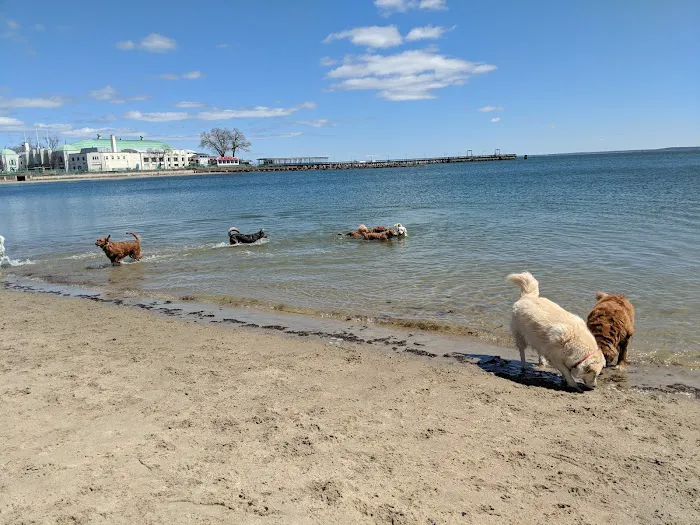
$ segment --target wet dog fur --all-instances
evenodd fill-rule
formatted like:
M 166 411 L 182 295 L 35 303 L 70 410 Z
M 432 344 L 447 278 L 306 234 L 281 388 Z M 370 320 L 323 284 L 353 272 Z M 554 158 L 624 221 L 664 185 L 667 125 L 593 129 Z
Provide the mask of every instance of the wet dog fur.
M 251 234 L 243 234 L 235 227 L 231 227 L 228 231 L 230 245 L 235 245 L 240 243 L 245 244 L 250 244 L 267 237 L 267 233 L 262 229 L 255 233 Z
M 142 258 L 140 242 L 141 238 L 136 234 L 132 232 L 126 232 L 126 234 L 131 235 L 135 238 L 135 241 L 110 241 L 111 234 L 104 238 L 98 238 L 94 244 L 102 249 L 113 265 L 119 265 L 122 259 L 129 257 L 137 261 Z
M 607 365 L 622 369 L 627 365 L 628 346 L 634 334 L 634 308 L 630 301 L 622 294 L 608 294 L 600 291 L 596 295 L 597 302 L 587 317 L 587 326 L 596 339 L 599 348 L 603 353 L 606 359 Z
M 507 275 L 507 281 L 520 287 L 521 295 L 512 307 L 511 329 L 521 360 L 521 369 L 526 369 L 525 349 L 529 346 L 533 349 L 552 366 L 560 371 L 569 387 L 580 393 L 581 389 L 573 377 L 580 377 L 588 388 L 594 388 L 598 377 L 605 365 L 605 358 L 583 319 L 565 310 L 555 303 L 539 295 L 539 282 L 528 272 Z
M 357 230 L 344 234 L 346 236 L 368 240 L 388 240 L 399 236 L 397 232 L 382 225 L 376 226 L 371 230 L 361 223 Z

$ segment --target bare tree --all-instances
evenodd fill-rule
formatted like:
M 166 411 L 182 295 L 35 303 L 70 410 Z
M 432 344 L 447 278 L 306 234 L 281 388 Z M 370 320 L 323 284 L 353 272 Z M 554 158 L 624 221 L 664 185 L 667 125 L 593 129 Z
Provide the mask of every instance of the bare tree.
M 39 145 L 35 140 L 30 137 L 26 140 L 29 145 L 30 150 L 32 149 L 36 149 L 40 146 Z M 20 153 L 24 151 L 24 140 L 20 145 L 13 148 L 12 148 L 15 152 Z
M 199 147 L 216 151 L 221 157 L 225 156 L 227 150 L 232 148 L 230 144 L 231 140 L 230 132 L 223 128 L 214 128 L 209 132 L 202 132 L 200 135 L 200 142 Z
M 46 146 L 47 147 L 53 151 L 55 151 L 60 142 L 60 139 L 58 135 L 54 133 L 54 134 L 49 135 L 44 139 L 43 140 Z
M 234 128 L 229 131 L 229 144 L 232 151 L 232 156 L 236 157 L 236 150 L 246 151 L 250 151 L 251 142 L 247 139 L 243 133 L 237 128 Z

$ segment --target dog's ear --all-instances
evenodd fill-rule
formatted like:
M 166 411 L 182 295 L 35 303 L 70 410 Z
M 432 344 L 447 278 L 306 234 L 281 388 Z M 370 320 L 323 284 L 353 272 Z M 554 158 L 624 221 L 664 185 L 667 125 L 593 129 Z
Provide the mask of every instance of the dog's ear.
M 111 236 L 111 234 L 109 235 L 105 238 L 105 242 L 109 242 L 109 240 Z
M 599 300 L 600 300 L 610 295 L 604 292 L 600 291 L 598 292 L 596 292 L 596 299 Z

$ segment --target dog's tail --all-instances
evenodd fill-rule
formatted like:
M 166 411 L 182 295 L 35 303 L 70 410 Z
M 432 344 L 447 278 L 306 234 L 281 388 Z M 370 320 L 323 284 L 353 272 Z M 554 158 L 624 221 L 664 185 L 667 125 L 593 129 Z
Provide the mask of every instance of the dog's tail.
M 535 296 L 539 296 L 539 282 L 528 272 L 524 272 L 519 274 L 511 274 L 507 276 L 506 280 L 520 287 L 521 291 L 521 296 L 531 295 Z
M 238 233 L 240 233 L 240 231 L 239 229 L 235 227 L 232 227 L 228 229 L 228 233 L 232 233 L 230 232 L 234 231 Z
M 137 243 L 140 243 L 141 241 L 141 237 L 133 232 L 126 232 L 127 235 L 131 235 L 135 238 Z

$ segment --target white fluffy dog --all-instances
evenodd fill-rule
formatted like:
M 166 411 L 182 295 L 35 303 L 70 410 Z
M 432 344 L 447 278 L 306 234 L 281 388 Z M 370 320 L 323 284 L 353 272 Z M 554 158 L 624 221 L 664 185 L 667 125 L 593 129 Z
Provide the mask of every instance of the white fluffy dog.
M 594 337 L 588 329 L 584 320 L 577 316 L 568 312 L 555 303 L 539 295 L 539 282 L 528 272 L 517 274 L 511 274 L 506 277 L 508 281 L 520 287 L 522 296 L 514 303 L 512 311 L 511 330 L 520 354 L 522 368 L 526 369 L 525 348 L 529 346 L 536 350 L 541 359 L 546 359 L 550 365 L 559 370 L 570 387 L 580 392 L 581 390 L 573 376 L 580 377 L 589 388 L 595 387 L 597 378 L 605 366 L 605 357 L 599 349 Z
M 397 223 L 393 226 L 396 230 L 399 237 L 407 237 L 408 235 L 407 229 L 400 223 Z

